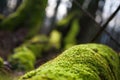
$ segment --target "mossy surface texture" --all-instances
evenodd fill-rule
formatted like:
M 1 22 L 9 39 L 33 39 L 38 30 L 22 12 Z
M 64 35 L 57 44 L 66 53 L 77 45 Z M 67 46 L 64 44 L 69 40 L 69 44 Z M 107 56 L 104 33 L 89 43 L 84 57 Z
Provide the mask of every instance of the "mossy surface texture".
M 119 66 L 119 60 L 118 56 L 113 50 L 108 47 L 104 45 L 96 44 L 81 44 L 83 45 L 78 45 L 68 49 L 68 50 L 65 51 L 60 55 L 56 58 L 39 67 L 39 68 L 30 72 L 29 72 L 20 78 L 19 80 L 119 80 L 118 76 Z

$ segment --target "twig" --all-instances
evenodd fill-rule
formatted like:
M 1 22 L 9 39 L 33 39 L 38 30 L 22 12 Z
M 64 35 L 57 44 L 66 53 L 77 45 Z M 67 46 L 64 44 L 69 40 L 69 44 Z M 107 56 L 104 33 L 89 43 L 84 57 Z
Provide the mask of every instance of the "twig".
M 96 22 L 94 18 L 88 11 L 84 10 L 80 4 L 78 4 L 80 3 L 75 0 L 72 1 L 79 7 L 82 12 L 92 19 L 92 20 L 98 27 L 98 25 L 101 26 L 97 23 Z
M 87 13 L 89 12 L 81 8 L 83 7 L 75 0 L 72 1 L 80 8 L 80 9 L 84 14 L 91 18 L 91 19 L 95 24 L 97 26 L 101 28 L 102 28 L 101 25 L 96 22 L 93 16 L 89 13 Z M 108 31 L 104 30 L 111 39 L 119 46 L 120 46 L 120 44 L 116 39 L 115 40 L 113 36 L 111 36 L 111 35 Z M 89 42 L 93 42 L 94 40 L 93 39 Z M 109 22 L 110 21 L 106 22 L 108 25 Z M 114 16 L 113 15 L 113 17 L 114 17 Z M 95 39 L 96 39 L 96 38 L 95 37 Z
M 120 5 L 119 5 L 115 12 L 110 16 L 106 22 L 101 25 L 102 27 L 100 29 L 91 41 L 92 42 L 96 40 L 103 31 L 104 31 L 108 24 L 115 16 L 119 10 L 120 9 Z

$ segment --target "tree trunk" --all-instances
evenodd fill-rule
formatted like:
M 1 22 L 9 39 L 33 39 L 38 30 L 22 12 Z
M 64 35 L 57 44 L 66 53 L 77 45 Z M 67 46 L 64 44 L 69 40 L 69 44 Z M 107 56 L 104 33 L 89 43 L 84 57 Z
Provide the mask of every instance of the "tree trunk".
M 17 10 L 17 11 L 12 14 L 2 21 L 1 26 L 0 24 L 0 29 L 14 30 L 20 27 L 26 27 L 31 28 L 35 30 L 37 30 L 33 32 L 38 32 L 36 31 L 40 29 L 37 29 L 41 27 L 40 26 L 43 21 L 45 12 L 45 8 L 47 4 L 47 0 L 24 0 L 20 6 Z

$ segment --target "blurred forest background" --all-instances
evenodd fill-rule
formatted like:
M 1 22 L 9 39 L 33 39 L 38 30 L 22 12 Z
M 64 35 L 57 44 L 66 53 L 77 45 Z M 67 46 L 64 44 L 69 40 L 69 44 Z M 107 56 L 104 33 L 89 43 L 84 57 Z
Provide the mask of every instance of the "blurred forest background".
M 105 44 L 109 46 L 115 50 L 116 52 L 120 52 L 120 11 L 119 13 L 120 5 L 120 1 L 118 0 L 0 0 L 0 56 L 3 58 L 4 62 L 4 67 L 6 71 L 11 73 L 16 71 L 18 75 L 38 67 L 39 66 L 45 62 L 55 57 L 60 53 L 70 47 L 77 44 L 90 43 L 96 43 Z

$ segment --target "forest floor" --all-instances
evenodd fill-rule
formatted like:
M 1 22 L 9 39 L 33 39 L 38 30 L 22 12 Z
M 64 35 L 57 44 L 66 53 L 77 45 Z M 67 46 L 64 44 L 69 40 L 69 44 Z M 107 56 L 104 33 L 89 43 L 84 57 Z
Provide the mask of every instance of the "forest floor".
M 14 48 L 18 47 L 20 45 L 24 42 L 26 34 L 27 34 L 27 29 L 21 28 L 23 29 L 16 30 L 15 32 L 5 31 L 0 31 L 0 56 L 4 59 L 5 63 L 4 61 L 5 64 L 4 69 L 0 70 L 0 73 L 1 77 L 0 75 L 0 80 L 13 80 L 14 77 L 14 80 L 17 80 L 16 77 L 24 74 L 24 72 L 14 71 L 11 69 L 9 62 L 7 62 L 8 57 L 12 54 L 13 54 L 13 52 Z M 61 52 L 59 51 L 54 51 L 54 49 L 52 50 L 51 48 L 51 50 L 44 53 L 41 58 L 37 59 L 35 66 L 35 68 L 36 68 L 43 64 L 49 60 L 54 58 Z M 3 75 L 2 76 L 1 73 L 6 75 L 9 77 L 7 77 Z

